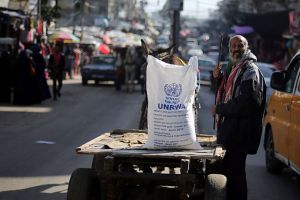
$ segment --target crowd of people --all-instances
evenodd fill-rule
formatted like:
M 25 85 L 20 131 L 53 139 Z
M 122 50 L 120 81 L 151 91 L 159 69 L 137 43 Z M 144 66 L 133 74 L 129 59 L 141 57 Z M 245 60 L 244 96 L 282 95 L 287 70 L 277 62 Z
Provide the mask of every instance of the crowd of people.
M 64 79 L 72 79 L 79 74 L 80 67 L 90 61 L 89 54 L 82 51 L 79 45 L 67 45 L 60 42 L 53 44 L 48 44 L 43 38 L 39 43 L 33 44 L 28 44 L 24 45 L 20 43 L 16 45 L 0 45 L 0 103 L 11 103 L 17 105 L 26 105 L 39 104 L 43 101 L 52 97 L 54 101 L 61 97 L 61 90 Z M 52 95 L 51 94 L 47 80 L 50 77 L 53 81 Z
M 0 102 L 5 103 L 11 103 L 18 105 L 27 105 L 41 103 L 42 101 L 51 97 L 46 79 L 44 72 L 46 67 L 46 63 L 45 60 L 40 53 L 40 48 L 36 44 L 29 49 L 23 48 L 18 49 L 8 48 L 2 51 L 0 61 L 1 72 L 0 83 Z

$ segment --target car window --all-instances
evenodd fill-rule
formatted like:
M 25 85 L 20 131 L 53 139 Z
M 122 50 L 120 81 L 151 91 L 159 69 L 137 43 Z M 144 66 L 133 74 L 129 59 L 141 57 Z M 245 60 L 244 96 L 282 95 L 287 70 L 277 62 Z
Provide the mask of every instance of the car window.
M 291 65 L 287 71 L 286 70 L 285 84 L 285 88 L 284 86 L 285 90 L 283 91 L 290 93 L 294 92 L 293 91 L 294 86 L 296 81 L 297 76 L 300 64 L 300 59 L 297 59 L 295 62 L 291 63 Z
M 207 56 L 215 61 L 218 61 L 219 55 L 219 54 L 220 53 L 216 52 L 212 51 L 214 52 L 209 52 L 208 51 Z
M 261 67 L 258 69 L 260 69 L 264 77 L 271 77 L 272 73 L 276 70 L 271 68 L 265 67 Z
M 115 60 L 113 57 L 95 57 L 93 60 L 93 64 L 114 64 Z

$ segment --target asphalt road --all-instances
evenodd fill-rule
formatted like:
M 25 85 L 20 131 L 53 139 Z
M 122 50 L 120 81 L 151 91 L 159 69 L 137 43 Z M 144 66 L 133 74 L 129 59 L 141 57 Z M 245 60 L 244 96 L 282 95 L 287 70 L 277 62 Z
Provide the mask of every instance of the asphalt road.
M 23 107 L 8 105 L 0 105 L 0 143 L 1 147 L 0 156 L 0 200 L 66 200 L 67 185 L 72 171 L 80 167 L 90 167 L 92 158 L 88 156 L 75 154 L 75 148 L 103 133 L 116 128 L 126 129 L 138 127 L 138 123 L 140 108 L 143 97 L 138 91 L 133 93 L 117 92 L 113 87 L 94 85 L 83 87 L 78 80 L 73 81 L 66 81 L 62 91 L 62 97 L 57 101 L 47 100 L 40 105 Z M 278 176 L 271 175 L 265 171 L 264 158 L 262 148 L 257 155 L 249 156 L 247 162 L 247 170 L 249 194 L 249 200 L 281 200 L 286 199 L 293 200 L 300 199 L 300 178 L 289 170 Z M 212 128 L 212 118 L 209 113 L 210 107 L 214 102 L 213 94 L 208 87 L 202 87 L 199 95 L 202 107 L 199 113 L 199 130 L 203 133 L 215 134 Z

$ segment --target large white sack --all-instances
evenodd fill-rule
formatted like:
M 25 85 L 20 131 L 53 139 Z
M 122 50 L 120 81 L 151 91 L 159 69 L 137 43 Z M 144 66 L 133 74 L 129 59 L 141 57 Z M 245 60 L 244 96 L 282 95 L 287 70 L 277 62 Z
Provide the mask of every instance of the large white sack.
M 188 65 L 182 66 L 170 64 L 161 61 L 152 56 L 149 55 L 147 59 L 148 64 L 147 69 L 147 76 L 146 80 L 148 103 L 148 139 L 144 146 L 145 148 L 156 149 L 200 149 L 201 147 L 196 138 L 195 127 L 195 119 L 193 107 L 195 96 L 195 91 L 197 84 L 198 60 L 196 56 L 190 58 Z

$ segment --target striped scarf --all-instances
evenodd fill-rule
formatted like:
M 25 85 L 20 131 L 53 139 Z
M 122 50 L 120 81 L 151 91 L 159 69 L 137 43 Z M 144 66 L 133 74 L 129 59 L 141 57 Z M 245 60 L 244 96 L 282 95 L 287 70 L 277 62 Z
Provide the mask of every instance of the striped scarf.
M 231 71 L 228 78 L 227 77 L 227 81 L 225 77 L 222 78 L 220 86 L 217 92 L 217 97 L 216 102 L 217 104 L 222 103 L 226 103 L 230 100 L 232 99 L 233 93 L 233 89 L 235 85 L 235 82 L 240 74 L 240 73 L 242 70 L 242 69 L 248 61 L 243 61 L 235 66 Z

